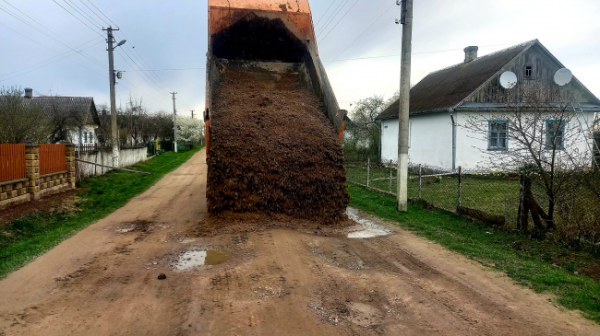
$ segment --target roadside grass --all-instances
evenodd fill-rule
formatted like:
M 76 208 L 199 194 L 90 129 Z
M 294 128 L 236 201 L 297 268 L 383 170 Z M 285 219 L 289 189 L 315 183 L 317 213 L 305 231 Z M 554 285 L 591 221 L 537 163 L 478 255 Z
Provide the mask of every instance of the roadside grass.
M 532 240 L 518 232 L 481 225 L 444 210 L 427 210 L 418 204 L 411 204 L 407 213 L 397 212 L 395 208 L 396 198 L 367 190 L 359 186 L 349 184 L 348 189 L 351 196 L 350 205 L 381 218 L 393 221 L 399 226 L 406 228 L 449 249 L 462 254 L 484 265 L 504 272 L 519 284 L 531 288 L 537 292 L 548 292 L 556 295 L 558 303 L 569 309 L 579 309 L 586 317 L 600 324 L 600 282 L 575 272 L 592 270 L 591 277 L 597 278 L 600 273 L 599 260 L 590 255 L 570 250 L 547 242 Z
M 76 205 L 79 210 L 67 212 L 39 212 L 31 214 L 5 224 L 0 227 L 0 279 L 38 257 L 64 240 L 90 224 L 106 216 L 124 205 L 132 198 L 146 190 L 153 185 L 166 174 L 174 170 L 193 156 L 202 147 L 195 147 L 194 149 L 176 154 L 172 152 L 165 153 L 128 168 L 151 173 L 151 175 L 145 175 L 113 171 L 101 176 L 89 177 L 80 182 L 79 186 L 83 191 L 77 194 L 81 199 Z

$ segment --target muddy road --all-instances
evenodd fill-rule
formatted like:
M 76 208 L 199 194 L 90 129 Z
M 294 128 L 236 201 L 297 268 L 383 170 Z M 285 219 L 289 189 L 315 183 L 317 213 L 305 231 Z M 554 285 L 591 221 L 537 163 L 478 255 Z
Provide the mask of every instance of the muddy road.
M 600 327 L 572 312 L 566 312 L 555 306 L 552 298 L 520 288 L 499 273 L 483 269 L 477 264 L 404 231 L 387 226 L 394 231 L 389 235 L 366 239 L 350 239 L 343 235 L 316 236 L 285 229 L 210 237 L 194 237 L 187 234 L 206 214 L 205 183 L 207 174 L 203 151 L 119 210 L 87 228 L 0 282 L 0 335 L 367 335 L 600 335 Z M 212 265 L 191 266 L 203 263 Z

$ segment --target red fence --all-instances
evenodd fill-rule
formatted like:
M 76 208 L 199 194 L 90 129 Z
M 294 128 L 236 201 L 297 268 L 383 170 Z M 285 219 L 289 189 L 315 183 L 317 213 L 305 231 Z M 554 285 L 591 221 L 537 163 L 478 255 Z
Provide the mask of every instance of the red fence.
M 65 144 L 39 144 L 39 166 L 40 174 L 43 175 L 67 170 L 66 169 L 66 148 Z
M 5 145 L 0 145 L 0 182 L 8 181 L 27 177 L 26 176 L 26 169 L 25 144 L 7 144 Z

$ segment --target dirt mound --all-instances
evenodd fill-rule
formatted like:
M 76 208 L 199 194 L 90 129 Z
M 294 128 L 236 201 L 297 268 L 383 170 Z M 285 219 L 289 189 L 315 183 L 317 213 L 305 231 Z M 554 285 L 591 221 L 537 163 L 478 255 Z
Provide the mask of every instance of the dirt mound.
M 300 82 L 297 73 L 277 74 L 262 72 L 226 72 L 222 74 L 220 85 L 213 100 L 214 108 L 211 114 L 211 147 L 208 162 L 208 179 L 207 194 L 209 211 L 216 214 L 224 211 L 241 212 L 257 212 L 269 214 L 283 214 L 296 218 L 314 220 L 324 223 L 335 223 L 347 219 L 345 212 L 349 199 L 345 184 L 346 178 L 343 166 L 343 153 L 338 137 L 329 120 L 325 117 L 321 102 Z

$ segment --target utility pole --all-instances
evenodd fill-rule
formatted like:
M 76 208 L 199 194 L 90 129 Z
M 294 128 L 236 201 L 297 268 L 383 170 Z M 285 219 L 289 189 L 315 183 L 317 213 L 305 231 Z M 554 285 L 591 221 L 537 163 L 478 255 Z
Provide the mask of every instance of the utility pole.
M 115 29 L 110 26 L 107 28 L 102 30 L 107 32 L 107 38 L 108 48 L 107 48 L 109 59 L 109 75 L 110 89 L 111 119 L 112 131 L 113 167 L 119 167 L 119 149 L 118 132 L 117 119 L 116 104 L 115 91 L 116 77 L 114 67 L 114 58 L 113 53 L 115 48 L 124 44 L 127 40 L 122 40 L 113 48 L 114 38 L 112 32 L 114 31 L 118 31 L 118 28 Z
M 194 119 L 194 110 L 191 110 L 192 119 Z
M 175 94 L 176 96 L 177 92 L 171 92 L 172 96 L 173 104 L 173 112 L 174 132 L 174 139 L 173 143 L 174 147 L 174 152 L 176 153 L 178 152 L 177 147 L 177 123 L 176 116 L 177 118 L 176 105 L 176 99 Z
M 410 91 L 411 61 L 413 10 L 413 0 L 400 0 L 396 3 L 402 6 L 401 14 L 402 12 L 401 22 L 403 26 L 402 31 L 401 71 L 400 78 L 399 126 L 398 149 L 397 205 L 397 210 L 406 212 L 408 207 L 407 187 L 408 177 L 408 153 L 409 131 L 409 113 Z

